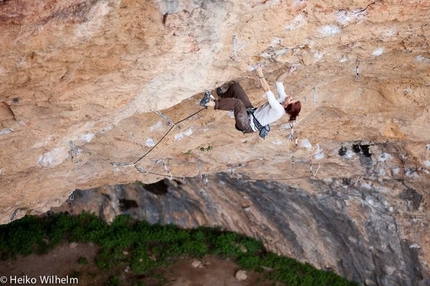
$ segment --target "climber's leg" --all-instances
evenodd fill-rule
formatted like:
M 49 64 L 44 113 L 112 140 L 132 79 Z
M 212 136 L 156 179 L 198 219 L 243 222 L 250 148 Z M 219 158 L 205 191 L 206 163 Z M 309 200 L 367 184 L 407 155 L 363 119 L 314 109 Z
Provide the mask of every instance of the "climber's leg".
M 229 81 L 225 83 L 217 88 L 216 87 L 216 92 L 219 97 L 224 97 L 225 92 L 230 88 L 230 86 L 234 84 L 236 82 L 233 80 L 231 81 Z
M 231 110 L 234 112 L 235 122 L 235 128 L 243 132 L 252 132 L 252 130 L 250 126 L 249 125 L 249 119 L 247 111 L 243 101 L 240 100 L 235 98 L 221 98 L 220 100 L 216 100 L 215 103 L 215 109 L 224 110 Z
M 226 99 L 231 98 L 238 99 L 242 101 L 245 107 L 245 109 L 247 108 L 251 108 L 253 107 L 246 93 L 238 82 L 233 82 L 230 86 L 227 91 L 223 94 L 222 95 L 222 99 Z

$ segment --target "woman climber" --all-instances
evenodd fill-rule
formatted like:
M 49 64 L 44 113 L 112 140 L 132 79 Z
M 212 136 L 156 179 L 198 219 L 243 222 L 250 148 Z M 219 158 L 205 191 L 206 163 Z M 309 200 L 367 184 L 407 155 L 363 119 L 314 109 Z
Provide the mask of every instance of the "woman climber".
M 278 76 L 275 83 L 279 99 L 277 100 L 271 90 L 269 85 L 264 77 L 261 67 L 259 65 L 256 69 L 261 85 L 267 98 L 267 102 L 258 108 L 253 107 L 246 93 L 238 82 L 232 81 L 226 83 L 216 89 L 219 98 L 217 101 L 207 89 L 203 98 L 199 104 L 206 107 L 213 106 L 215 110 L 230 110 L 234 111 L 235 123 L 235 128 L 244 133 L 259 132 L 261 137 L 264 138 L 270 129 L 269 124 L 278 120 L 286 114 L 290 116 L 289 121 L 295 121 L 301 110 L 301 105 L 300 101 L 296 101 L 290 96 L 287 97 L 285 91 L 283 83 L 288 74 L 292 73 L 297 67 L 291 66 L 289 70 Z

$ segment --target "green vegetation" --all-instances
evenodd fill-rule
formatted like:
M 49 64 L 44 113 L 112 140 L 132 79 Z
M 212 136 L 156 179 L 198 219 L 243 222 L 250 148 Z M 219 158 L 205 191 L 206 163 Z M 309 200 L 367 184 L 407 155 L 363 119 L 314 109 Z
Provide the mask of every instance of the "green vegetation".
M 136 181 L 135 184 L 143 188 L 145 187 L 145 183 L 144 183 L 140 181 Z
M 86 258 L 82 257 L 81 256 L 78 260 L 78 264 L 83 265 L 87 265 L 88 264 L 88 260 Z
M 121 281 L 119 277 L 117 276 L 111 276 L 108 281 L 108 285 L 111 286 L 119 286 L 121 285 Z
M 318 270 L 309 265 L 301 263 L 289 258 L 279 256 L 266 250 L 260 242 L 232 232 L 224 232 L 218 229 L 204 228 L 186 230 L 170 225 L 165 226 L 157 225 L 151 225 L 146 222 L 132 220 L 127 216 L 118 216 L 112 224 L 108 225 L 94 215 L 84 213 L 78 216 L 60 214 L 43 218 L 28 216 L 7 225 L 0 225 L 0 254 L 2 260 L 13 259 L 20 255 L 26 256 L 32 253 L 41 254 L 64 242 L 92 242 L 97 244 L 102 248 L 95 260 L 98 267 L 111 273 L 108 285 L 121 285 L 121 281 L 118 276 L 120 270 L 129 265 L 131 270 L 136 276 L 153 274 L 153 270 L 161 266 L 165 266 L 173 262 L 180 257 L 202 258 L 206 255 L 212 255 L 232 259 L 245 270 L 263 271 L 263 267 L 274 269 L 266 273 L 268 279 L 282 282 L 288 285 L 317 285 L 338 286 L 357 285 L 332 273 Z M 81 258 L 78 263 L 87 264 L 86 258 Z M 163 283 L 162 276 L 156 279 Z M 135 280 L 136 285 L 143 283 Z
M 209 151 L 213 149 L 213 147 L 209 145 L 210 146 L 204 147 L 200 147 L 200 151 Z

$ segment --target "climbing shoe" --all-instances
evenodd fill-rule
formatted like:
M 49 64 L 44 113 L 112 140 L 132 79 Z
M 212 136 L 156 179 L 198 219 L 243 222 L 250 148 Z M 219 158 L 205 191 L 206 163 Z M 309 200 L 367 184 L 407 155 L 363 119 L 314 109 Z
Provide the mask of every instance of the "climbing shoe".
M 206 89 L 205 94 L 203 98 L 200 102 L 200 105 L 204 107 L 208 107 L 206 105 L 210 102 L 211 94 L 209 90 L 207 90 Z

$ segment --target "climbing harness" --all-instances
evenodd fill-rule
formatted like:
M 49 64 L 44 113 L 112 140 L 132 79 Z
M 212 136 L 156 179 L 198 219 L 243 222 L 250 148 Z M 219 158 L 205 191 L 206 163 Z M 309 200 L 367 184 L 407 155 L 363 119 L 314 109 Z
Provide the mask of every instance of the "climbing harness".
M 264 126 L 258 121 L 254 114 L 255 108 L 248 108 L 247 111 L 248 115 L 252 115 L 253 119 L 253 122 L 255 126 L 258 130 L 259 132 L 259 136 L 264 139 L 267 136 L 270 131 L 270 125 L 268 124 Z
M 174 123 L 170 118 L 158 111 L 155 112 L 164 119 L 171 125 L 164 135 L 160 138 L 156 144 L 134 162 L 132 163 L 118 162 L 120 163 L 111 162 L 111 165 L 117 167 L 135 167 L 138 172 L 145 174 L 150 174 L 167 178 L 172 179 L 181 177 L 173 176 L 168 167 L 166 162 L 162 159 L 158 159 L 155 163 L 161 163 L 166 171 L 166 174 L 162 174 L 155 172 L 150 171 L 139 166 L 138 164 L 161 143 L 174 127 L 204 110 L 207 109 L 206 106 L 186 117 Z M 247 112 L 252 115 L 254 123 L 256 127 L 259 131 L 259 136 L 264 139 L 268 134 L 270 130 L 270 125 L 263 126 L 260 124 L 253 113 L 256 109 L 248 109 Z M 311 162 L 310 172 L 311 174 L 307 176 L 284 178 L 279 178 L 265 179 L 268 180 L 274 180 L 278 181 L 291 180 L 303 178 L 315 177 L 317 173 L 321 166 L 321 164 L 318 165 L 318 169 L 313 173 Z M 296 149 L 298 147 L 298 143 L 297 134 L 294 130 L 294 125 L 295 121 L 289 123 L 290 133 L 288 139 L 296 141 L 295 142 Z M 206 184 L 208 183 L 208 179 L 207 175 L 201 173 L 201 162 L 199 161 L 199 176 L 202 181 Z M 293 167 L 293 172 L 297 171 L 296 170 L 295 162 L 295 158 L 293 155 L 292 159 Z
M 154 175 L 171 179 L 179 179 L 182 177 L 177 177 L 172 174 L 168 168 L 166 163 L 163 159 L 159 159 L 154 163 L 161 163 L 166 171 L 166 174 L 159 173 L 150 171 L 139 166 L 138 163 L 142 160 L 159 145 L 175 126 L 192 117 L 197 114 L 206 109 L 206 107 L 204 107 L 190 115 L 176 122 L 171 121 L 168 117 L 164 115 L 159 112 L 155 112 L 166 120 L 170 125 L 172 125 L 156 144 L 133 163 L 132 164 L 123 162 L 117 163 L 111 162 L 111 165 L 118 167 L 135 167 L 139 173 L 148 174 Z M 320 163 L 316 172 L 312 172 L 312 165 L 311 168 L 311 175 L 297 177 L 264 179 L 267 180 L 280 181 L 284 181 L 304 178 L 315 177 L 321 165 Z M 199 165 L 198 167 L 199 171 L 198 175 L 203 183 L 207 185 L 209 181 L 207 175 L 201 173 L 201 161 L 199 161 Z M 293 130 L 294 126 L 294 122 L 289 123 L 290 129 L 290 135 L 287 137 L 292 140 L 295 139 L 296 141 L 296 148 L 297 146 L 297 136 L 295 131 Z M 293 172 L 297 171 L 296 170 L 295 163 L 295 158 L 293 155 L 292 159 L 293 165 Z M 72 196 L 68 199 L 72 200 L 75 198 Z M 260 126 L 264 128 L 259 122 L 255 119 Z M 264 137 L 259 136 L 263 138 L 267 136 L 268 130 Z M 259 179 L 249 179 L 252 180 L 261 180 Z M 249 109 L 248 113 L 252 114 Z M 270 127 L 266 125 L 269 129 L 270 132 Z M 259 127 L 256 125 L 257 129 Z

